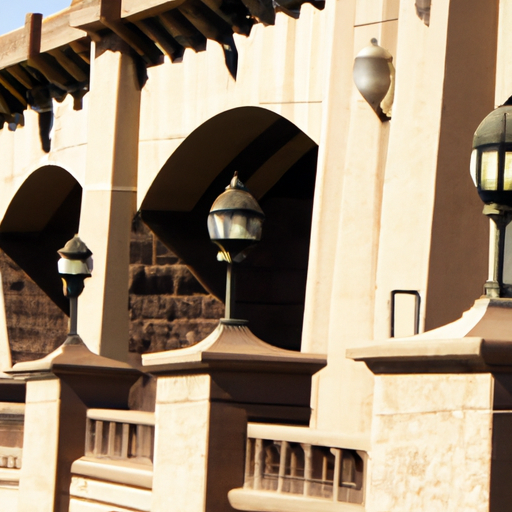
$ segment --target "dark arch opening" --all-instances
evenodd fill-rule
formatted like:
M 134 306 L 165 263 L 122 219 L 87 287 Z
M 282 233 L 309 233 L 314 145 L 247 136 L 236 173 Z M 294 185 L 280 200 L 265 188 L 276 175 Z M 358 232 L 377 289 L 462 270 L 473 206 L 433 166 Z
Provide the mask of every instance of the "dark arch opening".
M 56 252 L 78 229 L 82 189 L 78 182 L 65 170 L 56 166 L 44 166 L 33 173 L 26 179 L 12 200 L 0 225 L 0 258 L 8 334 L 13 363 L 43 357 L 59 346 L 65 340 L 68 308 L 68 303 L 62 293 L 62 285 L 57 269 L 58 256 Z
M 266 215 L 263 239 L 237 268 L 235 316 L 249 320 L 251 330 L 259 337 L 272 344 L 285 348 L 300 350 L 312 211 L 318 146 L 294 124 L 273 112 L 257 107 L 242 107 L 219 114 L 202 125 L 186 138 L 165 164 L 151 186 L 141 206 L 142 219 L 166 246 L 185 262 L 202 285 L 222 301 L 225 293 L 225 266 L 216 261 L 217 250 L 209 240 L 206 224 L 207 215 L 213 202 L 229 182 L 235 170 L 260 203 Z
M 56 251 L 78 231 L 82 192 L 82 188 L 75 178 L 65 170 L 57 166 L 49 165 L 38 169 L 27 178 L 12 200 L 0 225 L 0 247 L 48 296 L 64 313 L 69 314 L 68 300 L 63 296 L 61 279 L 57 271 L 58 256 Z

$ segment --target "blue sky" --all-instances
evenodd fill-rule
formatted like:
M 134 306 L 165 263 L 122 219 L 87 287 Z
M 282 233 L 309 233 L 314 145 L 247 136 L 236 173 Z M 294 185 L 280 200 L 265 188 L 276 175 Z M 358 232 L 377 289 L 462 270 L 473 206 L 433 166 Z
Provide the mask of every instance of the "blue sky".
M 46 17 L 67 7 L 71 4 L 71 0 L 0 0 L 0 35 L 25 25 L 24 24 L 25 16 L 28 12 L 41 13 Z

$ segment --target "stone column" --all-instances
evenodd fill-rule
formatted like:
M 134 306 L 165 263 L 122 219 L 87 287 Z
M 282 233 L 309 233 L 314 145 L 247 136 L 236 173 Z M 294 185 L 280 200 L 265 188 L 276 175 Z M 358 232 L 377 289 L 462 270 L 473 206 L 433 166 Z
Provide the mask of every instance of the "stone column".
M 78 336 L 70 336 L 63 345 L 43 359 L 16 364 L 8 373 L 26 381 L 26 398 L 22 463 L 18 501 L 18 512 L 67 512 L 69 508 L 69 492 L 71 480 L 71 464 L 84 455 L 87 407 L 127 408 L 129 389 L 140 376 L 139 372 L 127 364 L 101 357 L 89 351 Z
M 227 499 L 227 494 L 232 488 L 241 487 L 243 483 L 247 420 L 245 411 L 234 404 L 216 400 L 212 377 L 206 374 L 165 376 L 158 379 L 155 414 L 158 427 L 155 444 L 152 512 L 201 512 L 206 511 L 225 512 L 233 510 Z
M 371 465 L 367 479 L 368 490 L 365 505 L 367 512 L 453 510 L 502 512 L 510 509 L 511 492 L 509 477 L 512 466 L 512 450 L 510 440 L 512 415 L 512 299 L 478 299 L 472 308 L 459 320 L 435 330 L 409 338 L 396 338 L 347 350 L 347 356 L 357 361 L 364 361 L 375 375 L 375 391 L 373 407 Z
M 325 365 L 324 357 L 279 349 L 268 345 L 254 336 L 244 324 L 237 324 L 235 320 L 222 320 L 217 329 L 203 341 L 192 347 L 184 349 L 143 355 L 143 363 L 149 372 L 158 376 L 155 413 L 156 421 L 151 512 L 233 512 L 227 496 L 229 491 L 243 486 L 248 418 L 257 420 L 307 424 L 309 420 L 311 375 Z
M 86 172 L 80 222 L 80 236 L 87 241 L 93 253 L 95 278 L 89 283 L 79 301 L 78 328 L 89 348 L 98 354 L 125 361 L 128 353 L 129 320 L 128 311 L 129 250 L 131 223 L 136 207 L 136 179 L 137 175 L 140 93 L 135 64 L 125 44 L 115 36 L 109 36 L 96 44 L 92 64 L 91 90 L 88 96 L 88 139 Z
M 83 455 L 86 423 L 86 407 L 69 387 L 54 375 L 49 374 L 42 378 L 27 382 L 22 466 L 18 498 L 18 512 L 67 512 L 69 502 L 70 468 L 73 461 Z

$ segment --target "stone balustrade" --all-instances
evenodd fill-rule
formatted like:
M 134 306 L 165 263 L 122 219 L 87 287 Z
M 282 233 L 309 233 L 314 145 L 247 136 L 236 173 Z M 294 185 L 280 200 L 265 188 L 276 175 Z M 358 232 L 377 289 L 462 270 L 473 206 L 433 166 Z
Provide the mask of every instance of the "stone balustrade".
M 257 504 L 265 495 L 265 500 L 272 501 L 277 509 L 285 511 L 298 506 L 297 497 L 310 502 L 317 501 L 317 510 L 360 510 L 364 502 L 364 487 L 366 473 L 367 443 L 362 439 L 336 439 L 329 433 L 306 428 L 259 424 L 249 424 L 247 445 L 244 488 L 231 490 L 229 497 L 233 507 L 240 510 L 256 510 Z
M 24 404 L 0 402 L 0 468 L 13 469 L 20 469 L 22 461 L 23 433 L 24 417 Z
M 155 423 L 154 414 L 149 412 L 99 409 L 89 409 L 87 413 L 87 425 L 85 453 L 86 457 L 103 458 L 117 460 L 125 460 L 145 464 L 152 464 L 153 458 L 154 434 L 154 427 Z
M 106 510 L 128 510 L 136 512 L 150 512 L 152 494 L 153 468 L 153 450 L 155 421 L 154 413 L 128 410 L 90 409 L 87 412 L 87 423 L 85 455 L 72 463 L 71 469 L 70 500 L 70 511 L 81 511 L 102 512 Z
M 0 402 L 0 510 L 7 512 L 15 512 L 17 509 L 17 500 L 19 488 L 22 461 L 25 408 L 25 403 Z

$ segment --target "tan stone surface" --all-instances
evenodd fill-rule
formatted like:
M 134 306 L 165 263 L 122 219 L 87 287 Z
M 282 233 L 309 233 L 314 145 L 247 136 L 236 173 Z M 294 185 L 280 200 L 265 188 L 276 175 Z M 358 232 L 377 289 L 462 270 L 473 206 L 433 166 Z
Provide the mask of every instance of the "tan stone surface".
M 205 375 L 178 375 L 176 376 L 163 376 L 158 378 L 157 385 L 157 404 L 169 404 L 183 402 L 188 402 L 203 401 L 209 397 L 211 381 L 210 377 Z M 157 416 L 160 413 L 156 412 Z
M 487 511 L 489 506 L 489 487 L 492 415 L 490 408 L 491 379 L 489 375 L 448 376 L 442 375 L 416 375 L 412 376 L 385 376 L 376 378 L 375 413 L 372 429 L 372 448 L 368 487 L 367 510 L 373 512 L 416 512 Z
M 27 404 L 25 410 L 24 445 L 24 455 L 20 479 L 20 488 L 18 512 L 50 512 L 54 510 L 55 502 L 57 468 L 59 416 L 60 412 L 60 383 L 57 378 L 27 382 Z M 44 424 L 48 428 L 41 428 Z
M 82 113 L 72 113 L 69 100 L 57 108 L 54 147 L 49 156 L 41 153 L 35 111 L 26 111 L 26 127 L 13 134 L 4 129 L 0 135 L 0 218 L 23 181 L 41 166 L 52 162 L 67 169 L 85 186 L 81 234 L 96 255 L 95 277 L 87 283 L 80 305 L 80 331 L 95 350 L 123 359 L 128 345 L 128 255 L 129 221 L 160 169 L 188 135 L 215 115 L 239 106 L 259 106 L 286 117 L 320 145 L 305 318 L 303 351 L 329 354 L 329 366 L 315 382 L 313 426 L 323 431 L 368 437 L 373 428 L 374 448 L 369 511 L 484 510 L 488 500 L 485 479 L 488 472 L 490 381 L 484 376 L 394 377 L 377 383 L 374 403 L 373 377 L 364 364 L 346 360 L 345 348 L 389 336 L 390 321 L 389 295 L 392 289 L 414 289 L 422 295 L 421 322 L 432 328 L 456 317 L 480 292 L 486 257 L 486 221 L 480 218 L 481 207 L 467 172 L 471 134 L 480 118 L 492 107 L 496 79 L 496 98 L 503 98 L 510 85 L 510 6 L 501 0 L 497 75 L 494 45 L 495 2 L 441 0 L 434 2 L 430 28 L 417 17 L 413 0 L 329 0 L 323 13 L 305 5 L 298 21 L 279 13 L 274 27 L 255 26 L 249 39 L 235 35 L 241 59 L 236 83 L 226 71 L 221 45 L 209 40 L 207 52 L 186 51 L 183 62 L 152 67 L 141 95 L 141 124 L 135 129 L 138 101 L 125 101 L 120 110 L 113 106 L 118 98 L 118 54 L 102 54 Z M 202 376 L 159 384 L 154 511 L 201 509 L 204 499 L 208 384 Z M 354 55 L 374 36 L 395 55 L 397 89 L 392 122 L 382 125 L 354 88 L 351 75 Z M 54 417 L 56 404 L 42 396 L 28 406 L 28 418 Z M 165 309 L 169 304 L 155 300 L 135 306 L 147 317 L 151 308 Z M 109 510 L 103 506 L 74 501 L 72 510 Z M 27 488 L 39 506 L 37 486 Z M 46 450 L 52 455 L 51 443 L 33 450 Z
M 2 488 L 0 491 L 0 502 L 2 505 L 2 510 L 6 512 L 16 512 L 18 503 L 18 488 Z
M 120 485 L 77 476 L 73 476 L 71 482 L 70 491 L 71 499 L 76 498 L 102 504 L 108 504 L 137 510 L 143 512 L 150 512 L 151 496 L 151 491 L 124 485 Z
M 375 378 L 374 405 L 374 414 L 379 415 L 431 413 L 451 411 L 479 410 L 488 411 L 492 410 L 493 387 L 493 378 L 491 374 L 483 374 L 455 375 L 451 374 L 419 375 L 409 375 L 385 376 Z
M 69 512 L 133 512 L 134 508 L 126 508 L 109 504 L 104 504 L 95 502 L 91 502 L 78 499 L 71 499 L 69 507 Z
M 207 431 L 209 411 L 209 404 L 207 400 L 198 400 L 193 402 L 171 403 L 166 404 L 157 403 L 156 408 L 157 427 L 155 435 L 155 448 L 152 504 L 151 508 L 152 512 L 167 512 L 172 509 L 177 512 L 188 512 L 205 510 L 206 481 Z

